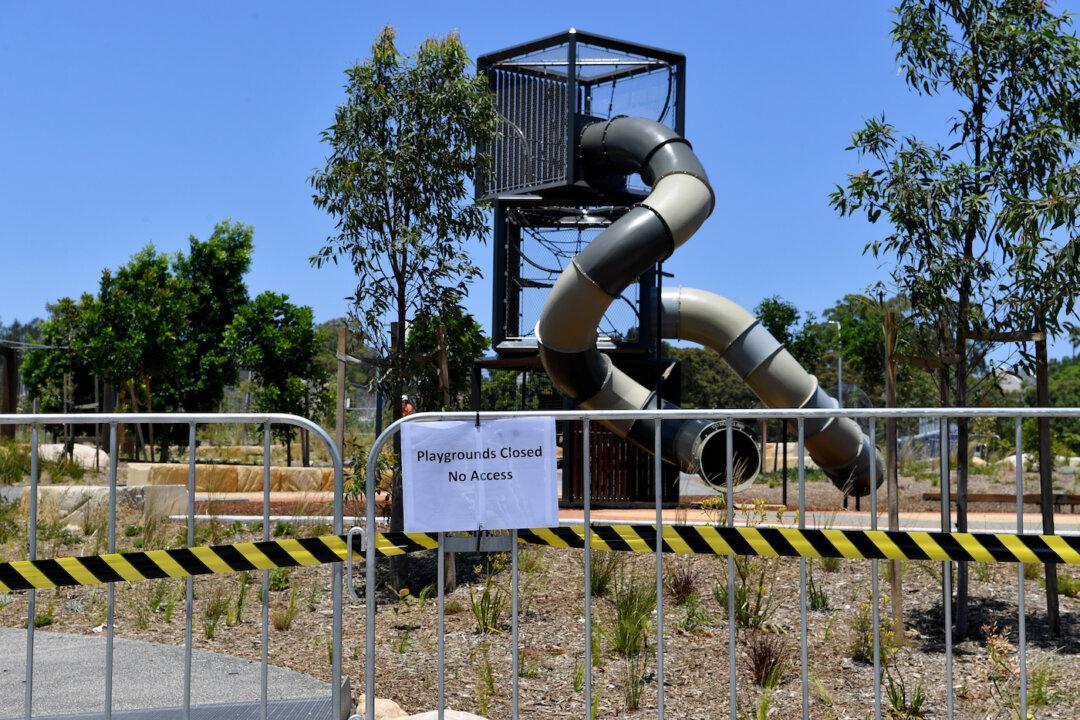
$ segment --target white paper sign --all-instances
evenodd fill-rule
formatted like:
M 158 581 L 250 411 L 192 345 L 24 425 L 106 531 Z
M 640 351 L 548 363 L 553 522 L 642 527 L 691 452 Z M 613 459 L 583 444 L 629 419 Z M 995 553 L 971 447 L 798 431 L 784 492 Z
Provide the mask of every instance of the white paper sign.
M 552 527 L 558 525 L 555 443 L 555 423 L 551 417 L 483 421 L 479 428 L 472 422 L 418 422 L 405 424 L 402 429 L 404 529 L 408 532 L 434 532 Z

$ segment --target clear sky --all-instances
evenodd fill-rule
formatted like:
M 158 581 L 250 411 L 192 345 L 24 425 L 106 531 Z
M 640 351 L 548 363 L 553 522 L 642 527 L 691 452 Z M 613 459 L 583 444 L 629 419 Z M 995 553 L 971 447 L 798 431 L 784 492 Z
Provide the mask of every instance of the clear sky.
M 688 56 L 687 131 L 717 190 L 717 209 L 704 228 L 665 265 L 680 285 L 710 289 L 750 307 L 774 293 L 817 313 L 847 293 L 860 292 L 886 272 L 861 252 L 865 242 L 885 232 L 856 219 L 839 219 L 828 206 L 827 195 L 858 163 L 844 148 L 865 117 L 883 112 L 902 132 L 940 139 L 951 114 L 947 102 L 911 95 L 899 76 L 889 36 L 891 3 L 868 0 L 745 2 L 418 2 L 259 2 L 232 0 L 226 3 L 66 2 L 6 2 L 0 12 L 0 321 L 44 315 L 45 302 L 96 289 L 102 267 L 116 267 L 148 241 L 167 252 L 186 248 L 189 233 L 205 238 L 216 221 L 229 218 L 254 225 L 256 248 L 248 281 L 253 294 L 271 288 L 314 308 L 318 320 L 343 315 L 353 282 L 346 268 L 313 269 L 307 260 L 331 229 L 329 218 L 311 205 L 308 179 L 326 155 L 318 136 L 343 98 L 343 69 L 365 58 L 377 30 L 387 22 L 398 28 L 400 48 L 410 50 L 427 37 L 458 29 L 472 56 L 573 27 L 684 52 Z M 488 281 L 479 281 L 471 293 L 469 308 L 485 326 L 491 317 Z M 490 248 L 477 247 L 481 268 L 490 268 Z M 1069 349 L 1059 341 L 1054 356 Z

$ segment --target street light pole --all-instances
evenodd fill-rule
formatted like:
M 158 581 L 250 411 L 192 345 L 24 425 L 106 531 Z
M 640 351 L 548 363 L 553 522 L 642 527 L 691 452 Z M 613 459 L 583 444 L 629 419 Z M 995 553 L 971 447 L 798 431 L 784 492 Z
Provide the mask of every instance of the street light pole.
M 835 324 L 837 327 L 837 335 L 838 339 L 837 350 L 838 378 L 837 396 L 838 406 L 844 408 L 843 399 L 842 366 L 842 347 L 839 342 L 841 331 L 841 323 L 836 320 L 831 320 L 829 324 Z

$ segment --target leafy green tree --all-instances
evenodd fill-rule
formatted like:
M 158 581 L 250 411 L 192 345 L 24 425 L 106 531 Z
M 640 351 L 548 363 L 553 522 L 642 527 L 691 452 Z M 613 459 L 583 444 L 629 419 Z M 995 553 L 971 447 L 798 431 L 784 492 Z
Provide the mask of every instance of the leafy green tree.
M 665 347 L 664 354 L 679 361 L 681 365 L 681 388 L 682 406 L 701 408 L 751 408 L 759 405 L 758 399 L 744 382 L 727 365 L 716 352 L 704 348 L 688 347 Z
M 795 327 L 800 317 L 800 313 L 796 306 L 777 295 L 763 299 L 755 308 L 754 312 L 765 328 L 783 345 L 790 346 L 794 338 Z
M 175 406 L 189 412 L 217 411 L 223 397 L 225 386 L 236 383 L 238 372 L 236 355 L 221 341 L 239 309 L 248 302 L 248 292 L 243 278 L 249 269 L 253 247 L 253 226 L 226 221 L 216 225 L 208 240 L 202 241 L 191 235 L 188 254 L 176 257 L 175 274 L 182 285 L 184 321 L 181 325 L 177 367 L 170 390 Z
M 266 291 L 239 309 L 225 333 L 225 343 L 236 356 L 241 367 L 251 371 L 256 381 L 255 404 L 259 412 L 305 414 L 314 405 L 325 404 L 328 400 L 329 379 L 318 360 L 319 339 L 310 307 L 291 304 L 287 295 Z M 291 465 L 291 445 L 296 432 L 294 427 L 278 425 L 273 429 L 287 450 L 287 464 Z
M 867 243 L 866 251 L 896 259 L 892 278 L 910 301 L 913 318 L 936 331 L 940 356 L 950 361 L 942 370 L 942 402 L 948 402 L 947 382 L 951 373 L 955 405 L 969 405 L 969 380 L 984 351 L 971 343 L 1023 303 L 1001 295 L 1008 265 L 1034 267 L 1023 255 L 1036 254 L 1019 230 L 1030 225 L 1018 219 L 1076 193 L 1076 174 L 1058 172 L 1071 151 L 1078 122 L 1076 38 L 1070 31 L 1071 19 L 1040 0 L 901 0 L 892 33 L 906 84 L 919 95 L 943 94 L 957 105 L 948 129 L 953 141 L 949 148 L 912 137 L 900 138 L 885 118 L 869 120 L 853 137 L 852 148 L 871 163 L 832 193 L 831 204 L 841 215 L 863 212 L 871 223 L 884 216 L 892 227 L 886 237 Z M 966 530 L 967 451 L 958 454 L 957 527 Z M 958 586 L 957 632 L 967 633 L 966 567 L 962 565 Z M 958 420 L 959 446 L 967 450 L 969 433 L 967 420 Z M 1038 321 L 1054 322 L 1045 315 L 1054 308 L 1036 301 Z M 1031 283 L 1011 283 L 1020 289 L 1010 295 L 1022 297 Z M 1052 631 L 1057 632 L 1056 606 L 1050 610 Z M 1051 177 L 1056 185 L 1043 192 Z
M 483 378 L 481 384 L 481 408 L 487 410 L 502 410 L 539 409 L 543 397 L 559 397 L 557 391 L 547 374 L 542 371 L 523 372 L 505 370 L 507 371 L 493 371 Z M 524 402 L 522 396 L 522 385 L 524 376 Z
M 406 322 L 426 314 L 438 315 L 459 301 L 479 271 L 465 250 L 465 242 L 486 237 L 487 213 L 471 201 L 468 181 L 488 165 L 474 150 L 495 136 L 496 120 L 493 99 L 484 79 L 474 75 L 464 47 L 456 34 L 426 40 L 410 58 L 396 49 L 394 29 L 386 26 L 375 41 L 369 59 L 347 70 L 346 99 L 321 137 L 331 149 L 324 168 L 311 178 L 314 205 L 327 211 L 336 220 L 336 230 L 310 260 L 315 266 L 342 261 L 352 266 L 357 281 L 351 299 L 361 341 L 385 359 L 383 390 L 393 399 L 394 417 L 401 417 L 397 399 L 412 382 L 406 347 Z M 393 493 L 391 529 L 400 530 L 403 522 L 399 479 Z M 387 331 L 390 322 L 397 323 L 393 339 Z
M 410 327 L 406 347 L 406 354 L 414 365 L 409 372 L 414 384 L 409 387 L 409 394 L 415 396 L 417 410 L 447 409 L 451 410 L 469 407 L 473 361 L 489 350 L 490 344 L 478 322 L 459 305 L 453 305 L 440 315 L 419 315 Z M 441 376 L 441 354 L 445 349 L 448 377 L 445 381 Z M 448 387 L 444 390 L 443 383 L 448 381 Z M 447 396 L 451 402 L 443 402 Z
M 87 335 L 86 315 L 91 312 L 96 298 L 85 293 L 80 299 L 62 298 L 55 303 L 47 306 L 48 317 L 38 323 L 33 339 L 37 343 L 48 347 L 27 352 L 22 363 L 22 378 L 32 399 L 38 399 L 41 412 L 61 412 L 65 409 L 63 404 L 65 376 L 69 376 L 76 387 L 85 386 L 88 379 L 92 379 L 94 372 L 86 351 Z

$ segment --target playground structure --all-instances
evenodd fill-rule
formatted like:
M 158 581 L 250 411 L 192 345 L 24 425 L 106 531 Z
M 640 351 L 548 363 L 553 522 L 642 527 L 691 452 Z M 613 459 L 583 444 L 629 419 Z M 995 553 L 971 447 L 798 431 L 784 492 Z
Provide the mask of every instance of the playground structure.
M 831 409 L 839 406 L 750 313 L 727 298 L 697 289 L 661 290 L 662 262 L 698 230 L 717 204 L 705 170 L 682 133 L 685 117 L 685 58 L 679 54 L 573 30 L 481 57 L 477 62 L 495 92 L 503 132 L 488 150 L 493 160 L 490 175 L 477 185 L 479 195 L 495 201 L 495 349 L 501 356 L 537 354 L 543 369 L 570 402 L 583 408 L 635 410 L 678 406 L 664 397 L 659 339 L 689 340 L 715 350 L 768 408 Z M 885 478 L 874 442 L 849 418 L 819 418 L 804 424 L 806 451 L 845 495 L 868 496 L 872 466 L 879 481 Z M 723 420 L 664 421 L 660 451 L 666 463 L 717 486 L 726 485 L 727 422 Z M 761 466 L 760 451 L 748 424 L 730 428 L 736 489 L 750 485 Z M 577 229 L 577 244 L 563 246 L 536 237 L 551 256 L 545 263 L 529 258 L 520 228 Z M 604 422 L 619 436 L 653 453 L 653 420 Z M 530 338 L 520 327 L 522 290 L 551 288 Z M 655 120 L 626 113 L 647 96 L 649 77 L 667 84 Z M 655 365 L 653 388 L 626 372 L 627 356 Z M 623 334 L 613 332 L 612 305 L 633 307 L 635 326 Z M 520 272 L 523 262 L 548 274 L 548 282 L 524 282 Z M 583 243 L 582 228 L 600 232 Z M 609 94 L 606 112 L 601 110 L 603 94 Z M 644 188 L 627 181 L 636 174 Z

